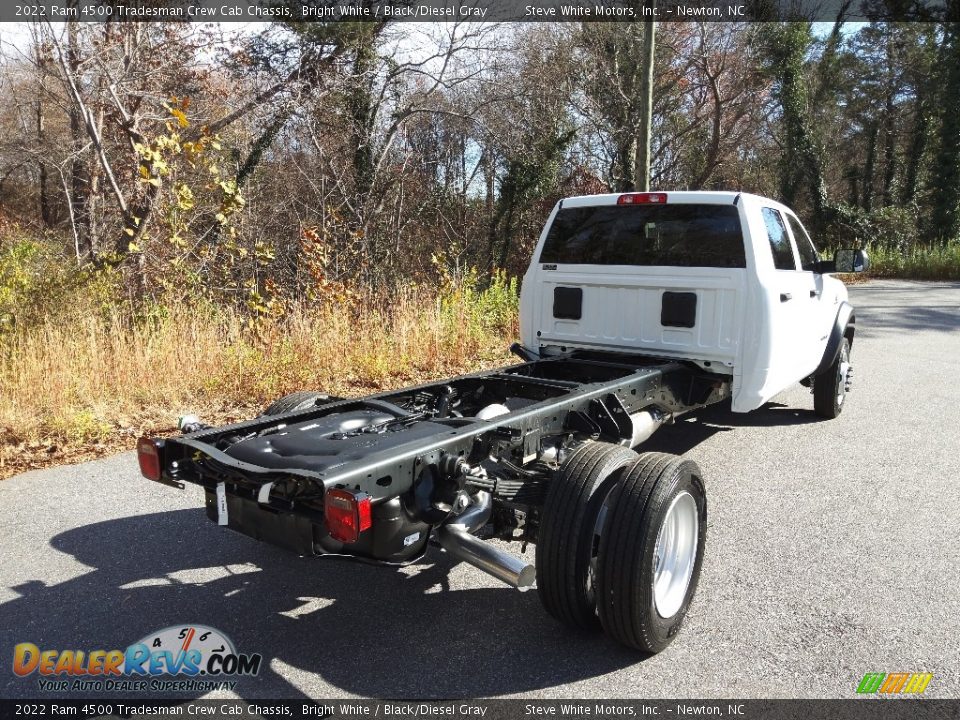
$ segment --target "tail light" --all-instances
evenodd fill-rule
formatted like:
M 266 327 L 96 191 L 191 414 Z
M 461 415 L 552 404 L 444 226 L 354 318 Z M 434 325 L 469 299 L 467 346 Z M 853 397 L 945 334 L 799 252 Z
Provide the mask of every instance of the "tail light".
M 325 499 L 325 518 L 329 534 L 334 539 L 344 543 L 355 543 L 359 538 L 360 533 L 368 529 L 372 525 L 371 514 L 371 497 L 365 493 L 359 492 L 355 493 L 344 489 L 331 489 L 326 492 Z
M 147 437 L 141 437 L 137 443 L 137 451 L 140 470 L 143 476 L 150 480 L 157 481 L 161 480 L 161 465 L 159 449 L 157 441 Z
M 667 193 L 627 193 L 619 196 L 617 203 L 619 205 L 650 204 L 667 204 Z

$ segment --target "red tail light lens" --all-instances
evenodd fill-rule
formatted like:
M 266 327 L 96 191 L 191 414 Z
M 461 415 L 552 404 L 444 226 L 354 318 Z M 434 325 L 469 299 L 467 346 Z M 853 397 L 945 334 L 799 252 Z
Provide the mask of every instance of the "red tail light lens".
M 327 491 L 325 498 L 325 519 L 330 536 L 343 543 L 355 543 L 359 538 L 360 533 L 370 528 L 372 523 L 371 512 L 371 497 L 365 493 L 359 492 L 355 493 L 344 489 L 332 489 Z
M 137 443 L 137 451 L 140 470 L 143 476 L 151 480 L 158 481 L 161 477 L 161 465 L 158 447 L 154 440 L 147 437 L 141 437 Z
M 646 204 L 667 204 L 667 193 L 627 193 L 619 196 L 617 203 L 621 205 Z

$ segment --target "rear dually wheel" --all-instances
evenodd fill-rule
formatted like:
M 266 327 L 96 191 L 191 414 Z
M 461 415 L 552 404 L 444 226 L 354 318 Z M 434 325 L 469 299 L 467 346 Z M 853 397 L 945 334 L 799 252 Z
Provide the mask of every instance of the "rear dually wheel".
M 600 621 L 607 634 L 620 643 L 650 653 L 660 652 L 670 644 L 678 633 L 697 588 L 705 548 L 707 511 L 705 490 L 700 470 L 693 461 L 662 453 L 644 453 L 622 472 L 609 500 L 611 511 L 600 543 L 597 579 L 597 604 Z
M 606 501 L 623 468 L 638 458 L 635 452 L 623 447 L 601 442 L 591 442 L 574 451 L 564 462 L 552 481 L 543 508 L 536 547 L 536 565 L 538 593 L 544 606 L 551 615 L 569 626 L 591 630 L 600 630 L 597 616 L 595 591 L 597 558 L 605 518 L 610 513 Z

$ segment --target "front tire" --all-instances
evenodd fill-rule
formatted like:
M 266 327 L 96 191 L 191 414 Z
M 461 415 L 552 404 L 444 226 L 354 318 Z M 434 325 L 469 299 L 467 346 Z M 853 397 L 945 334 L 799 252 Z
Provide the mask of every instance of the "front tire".
M 591 442 L 573 452 L 565 461 L 552 481 L 543 507 L 536 546 L 536 565 L 538 593 L 546 611 L 566 625 L 585 630 L 599 630 L 600 626 L 596 611 L 595 574 L 603 514 L 606 500 L 622 469 L 638 457 L 635 452 L 623 447 L 601 442 Z
M 696 591 L 704 555 L 707 513 L 706 496 L 700 468 L 693 461 L 663 453 L 645 453 L 624 470 L 610 497 L 611 515 L 601 538 L 597 579 L 597 601 L 599 618 L 607 634 L 624 645 L 650 653 L 660 652 L 670 644 L 678 633 Z
M 814 378 L 813 394 L 814 398 L 814 411 L 818 416 L 828 419 L 833 419 L 839 416 L 842 411 L 851 375 L 850 353 L 851 347 L 848 337 L 844 337 L 837 357 L 833 364 L 824 372 Z

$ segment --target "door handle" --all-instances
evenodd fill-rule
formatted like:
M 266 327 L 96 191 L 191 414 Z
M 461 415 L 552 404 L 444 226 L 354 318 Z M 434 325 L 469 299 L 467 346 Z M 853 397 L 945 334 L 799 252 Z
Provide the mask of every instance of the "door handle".
M 780 301 L 782 302 L 786 302 L 792 299 L 792 294 L 790 293 L 781 293 L 780 296 Z

